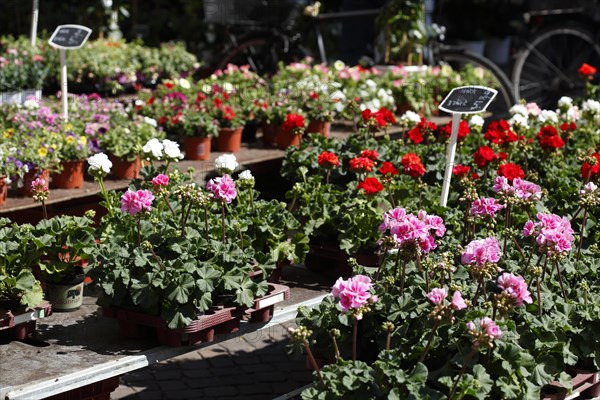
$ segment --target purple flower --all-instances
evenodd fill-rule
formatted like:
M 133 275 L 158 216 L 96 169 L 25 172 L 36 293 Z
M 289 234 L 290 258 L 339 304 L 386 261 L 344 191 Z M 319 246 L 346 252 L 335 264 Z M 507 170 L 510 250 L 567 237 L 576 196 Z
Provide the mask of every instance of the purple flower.
M 461 310 L 466 308 L 467 306 L 462 296 L 461 292 L 457 290 L 453 294 L 451 302 L 450 307 L 451 308 L 455 310 Z
M 504 205 L 497 203 L 496 199 L 492 198 L 480 198 L 473 202 L 469 211 L 470 215 L 481 217 L 486 217 L 494 218 L 496 213 L 504 208 Z
M 212 179 L 207 183 L 206 188 L 213 193 L 215 200 L 222 200 L 229 204 L 236 198 L 237 192 L 235 183 L 231 177 L 227 173 L 221 177 L 219 177 Z
M 448 292 L 446 288 L 434 288 L 426 295 L 429 301 L 431 301 L 434 305 L 438 305 L 442 303 L 444 299 L 448 296 Z
M 376 302 L 378 297 L 371 295 L 370 290 L 374 286 L 369 277 L 362 275 L 357 275 L 346 280 L 338 278 L 333 287 L 331 293 L 334 297 L 339 298 L 339 303 L 344 313 L 351 309 L 357 310 L 369 302 Z M 362 314 L 357 312 L 356 317 L 358 319 L 362 319 Z
M 473 241 L 468 244 L 461 256 L 461 262 L 464 264 L 482 266 L 487 263 L 496 263 L 499 261 L 501 253 L 500 246 L 496 238 L 490 236 L 489 238 Z
M 142 211 L 151 211 L 152 201 L 154 200 L 154 196 L 152 194 L 149 190 L 143 190 L 133 191 L 129 189 L 128 191 L 124 193 L 121 197 L 121 210 L 130 214 L 131 215 L 135 215 Z
M 525 237 L 534 236 L 539 251 L 548 255 L 556 255 L 563 254 L 571 250 L 572 244 L 574 239 L 573 232 L 569 219 L 553 214 L 538 213 L 536 222 L 530 220 L 525 223 L 522 233 Z
M 524 277 L 514 275 L 510 273 L 503 273 L 497 280 L 498 287 L 502 289 L 506 295 L 514 301 L 517 306 L 521 306 L 525 303 L 532 304 L 532 299 L 530 293 L 528 290 L 527 285 L 523 278 Z

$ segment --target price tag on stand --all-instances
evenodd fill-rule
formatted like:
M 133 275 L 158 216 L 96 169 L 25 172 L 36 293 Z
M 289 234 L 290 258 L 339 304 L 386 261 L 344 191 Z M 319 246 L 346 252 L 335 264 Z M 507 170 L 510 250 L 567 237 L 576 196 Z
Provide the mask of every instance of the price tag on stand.
M 447 203 L 456 149 L 458 130 L 462 114 L 470 114 L 484 112 L 497 94 L 497 90 L 481 86 L 465 86 L 453 89 L 442 102 L 438 108 L 442 111 L 452 114 L 452 127 L 450 141 L 447 148 L 446 159 L 446 165 L 441 195 L 440 204 L 445 207 Z
M 86 42 L 92 31 L 90 28 L 79 25 L 70 24 L 68 25 L 58 25 L 48 42 L 53 47 L 59 49 L 60 53 L 61 71 L 61 92 L 63 108 L 63 117 L 68 121 L 68 90 L 67 77 L 66 54 L 66 50 L 73 50 L 81 48 Z

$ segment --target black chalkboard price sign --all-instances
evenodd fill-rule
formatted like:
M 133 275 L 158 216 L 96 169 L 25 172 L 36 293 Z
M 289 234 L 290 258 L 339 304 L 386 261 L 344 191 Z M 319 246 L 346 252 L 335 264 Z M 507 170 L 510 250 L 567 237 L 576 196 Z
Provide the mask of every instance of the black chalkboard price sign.
M 49 44 L 53 47 L 64 50 L 80 49 L 85 43 L 92 31 L 90 28 L 84 26 L 71 24 L 69 25 L 61 25 L 56 28 L 49 40 Z
M 497 91 L 493 89 L 481 86 L 466 86 L 453 89 L 446 97 L 438 108 L 444 112 L 466 114 L 477 113 L 485 111 L 488 106 L 497 94 Z

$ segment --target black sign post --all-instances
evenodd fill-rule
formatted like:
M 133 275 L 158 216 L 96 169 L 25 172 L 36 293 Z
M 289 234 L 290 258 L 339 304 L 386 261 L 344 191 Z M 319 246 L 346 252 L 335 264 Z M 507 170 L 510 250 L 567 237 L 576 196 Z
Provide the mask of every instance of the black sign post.
M 446 97 L 440 105 L 438 109 L 452 114 L 452 127 L 450 141 L 447 148 L 446 164 L 440 204 L 445 207 L 447 203 L 452 172 L 454 166 L 454 162 L 459 124 L 460 124 L 461 114 L 471 114 L 485 111 L 498 92 L 493 89 L 481 86 L 465 86 L 453 89 Z
M 61 92 L 63 108 L 63 116 L 66 122 L 68 119 L 68 90 L 67 77 L 66 54 L 66 50 L 73 50 L 81 48 L 85 43 L 91 33 L 91 29 L 84 26 L 70 24 L 72 25 L 61 25 L 56 28 L 48 42 L 53 47 L 59 49 L 60 53 L 61 71 Z

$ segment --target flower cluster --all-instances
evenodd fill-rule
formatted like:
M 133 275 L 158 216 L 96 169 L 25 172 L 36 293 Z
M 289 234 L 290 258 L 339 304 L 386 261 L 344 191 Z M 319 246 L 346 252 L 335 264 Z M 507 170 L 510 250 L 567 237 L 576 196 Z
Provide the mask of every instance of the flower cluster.
M 590 65 L 584 62 L 578 70 L 579 75 L 587 79 L 591 80 L 595 74 L 596 74 L 597 70 L 595 67 Z
M 469 321 L 467 324 L 468 331 L 472 337 L 472 342 L 475 347 L 485 346 L 490 348 L 493 347 L 493 341 L 502 337 L 502 332 L 500 329 L 492 319 L 488 317 L 484 317 L 478 321 Z
M 582 165 L 580 171 L 583 179 L 587 181 L 588 180 L 593 181 L 600 180 L 600 151 L 592 154 L 588 157 L 586 159 Z
M 37 202 L 41 202 L 47 200 L 49 195 L 49 189 L 48 184 L 44 178 L 39 177 L 34 180 L 31 184 L 31 191 L 33 194 L 33 199 Z
M 153 138 L 144 145 L 142 149 L 149 159 L 159 160 L 163 159 L 167 161 L 177 161 L 182 160 L 184 156 L 180 150 L 178 143 L 167 139 L 164 139 L 162 142 L 155 138 Z
M 435 305 L 443 304 L 444 299 L 446 299 L 448 295 L 448 290 L 445 288 L 433 288 L 427 295 L 427 299 Z M 457 290 L 454 293 L 450 302 L 450 308 L 454 310 L 461 310 L 466 308 L 467 306 L 462 296 L 461 292 Z
M 552 214 L 542 213 L 538 213 L 536 222 L 530 220 L 525 223 L 523 230 L 523 236 L 527 237 L 531 236 L 535 238 L 539 251 L 544 254 L 557 257 L 565 254 L 571 250 L 572 243 L 574 239 L 573 232 L 570 222 L 567 218 Z
M 403 156 L 401 160 L 401 164 L 403 167 L 403 173 L 410 176 L 414 178 L 418 178 L 424 175 L 426 170 L 420 158 L 417 154 L 413 153 L 408 153 Z
M 517 276 L 511 273 L 503 273 L 498 277 L 497 282 L 498 287 L 503 290 L 502 295 L 511 300 L 512 303 L 517 306 L 521 306 L 525 303 L 530 304 L 532 303 L 532 299 L 526 283 L 522 276 Z
M 112 163 L 109 159 L 107 155 L 103 153 L 98 153 L 88 158 L 89 168 L 88 170 L 91 175 L 97 178 L 102 178 L 107 175 L 110 171 L 112 167 Z
M 163 174 L 160 174 L 153 178 L 151 182 L 155 190 L 160 192 L 165 190 L 169 183 L 169 179 L 167 175 Z
M 426 137 L 432 136 L 434 131 L 437 130 L 437 126 L 435 123 L 427 121 L 425 118 L 421 118 L 420 122 L 413 128 L 408 131 L 407 136 L 414 144 L 419 144 L 423 142 Z
M 536 136 L 542 148 L 547 151 L 553 151 L 562 148 L 565 144 L 563 140 L 559 135 L 557 130 L 551 125 L 544 125 L 539 131 Z
M 215 200 L 222 201 L 229 204 L 236 198 L 237 192 L 235 182 L 227 173 L 221 177 L 213 178 L 207 183 L 206 187 L 213 195 Z
M 378 172 L 386 177 L 392 177 L 398 175 L 399 173 L 398 169 L 393 165 L 393 163 L 387 161 L 382 163 L 382 165 L 378 170 Z
M 372 195 L 381 191 L 385 188 L 378 179 L 374 177 L 366 177 L 364 180 L 358 183 L 357 189 L 362 189 L 366 195 Z
M 494 153 L 493 149 L 488 146 L 480 146 L 477 150 L 473 155 L 474 161 L 477 166 L 483 168 L 492 162 L 499 160 L 504 160 L 507 158 L 507 154 L 503 152 L 499 152 L 498 154 Z
M 494 237 L 490 237 L 484 239 L 474 240 L 469 243 L 464 250 L 461 256 L 461 262 L 466 265 L 481 267 L 485 266 L 487 264 L 495 264 L 499 261 L 501 254 L 500 246 L 498 240 Z
M 484 136 L 484 138 L 492 143 L 504 148 L 510 143 L 517 142 L 519 138 L 516 133 L 512 131 L 508 122 L 504 120 L 500 120 L 491 122 Z
M 462 119 L 459 124 L 457 135 L 457 141 L 460 141 L 470 134 L 471 132 L 468 122 Z M 450 138 L 452 130 L 452 122 L 450 121 L 439 130 L 440 134 L 442 134 L 446 139 Z
M 373 287 L 373 284 L 368 276 L 360 275 L 356 275 L 346 280 L 339 278 L 332 287 L 332 296 L 339 299 L 339 304 L 343 312 L 352 312 L 356 319 L 360 320 L 364 311 L 368 310 L 368 304 L 377 302 L 378 298 L 370 292 Z
M 238 166 L 238 164 L 236 156 L 232 154 L 222 154 L 214 161 L 215 168 L 219 173 L 224 174 L 232 174 Z
M 286 117 L 282 125 L 284 131 L 289 133 L 298 134 L 303 134 L 305 127 L 305 120 L 303 116 L 299 114 L 295 113 L 289 113 Z
M 362 111 L 361 115 L 364 124 L 368 127 L 377 128 L 375 127 L 384 128 L 396 122 L 395 117 L 391 111 L 384 107 L 380 107 L 378 111 L 373 112 L 368 108 Z
M 600 190 L 596 184 L 592 182 L 588 182 L 583 188 L 580 192 L 580 204 L 585 207 L 591 207 L 600 206 Z
M 133 191 L 130 189 L 121 196 L 121 210 L 128 213 L 133 216 L 137 214 L 142 211 L 151 211 L 152 203 L 154 199 L 153 193 L 148 190 L 143 190 Z
M 329 169 L 333 169 L 339 166 L 340 164 L 339 158 L 334 154 L 334 153 L 325 151 L 318 155 L 318 165 L 323 168 Z
M 485 217 L 494 218 L 497 212 L 505 208 L 505 206 L 497 202 L 495 198 L 480 198 L 473 201 L 470 208 L 469 213 L 472 216 L 481 217 Z
M 441 237 L 445 234 L 446 228 L 441 217 L 434 215 L 429 215 L 421 209 L 416 216 L 412 214 L 407 214 L 405 208 L 395 208 L 385 213 L 383 222 L 379 227 L 380 232 L 385 233 L 389 231 L 399 250 L 414 251 L 420 251 L 428 253 L 437 247 L 433 236 Z
M 514 199 L 524 203 L 532 203 L 541 199 L 541 189 L 538 185 L 520 178 L 515 178 L 511 185 L 505 176 L 500 176 L 495 178 L 492 190 L 502 196 L 507 200 Z
M 509 182 L 513 182 L 517 178 L 524 178 L 525 174 L 521 167 L 516 164 L 508 162 L 509 163 L 504 163 L 499 166 L 497 172 L 498 176 L 505 177 Z
M 354 158 L 349 161 L 350 167 L 349 166 L 350 171 L 357 173 L 362 173 L 371 172 L 374 165 L 373 159 L 366 157 L 362 156 Z

